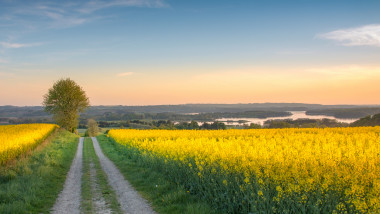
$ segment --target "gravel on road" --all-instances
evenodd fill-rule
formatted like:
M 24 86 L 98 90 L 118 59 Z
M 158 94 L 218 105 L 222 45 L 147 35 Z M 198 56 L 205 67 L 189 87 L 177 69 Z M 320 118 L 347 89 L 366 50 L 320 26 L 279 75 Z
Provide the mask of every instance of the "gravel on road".
M 53 208 L 52 211 L 53 214 L 66 214 L 64 213 L 73 214 L 80 214 L 81 194 L 81 186 L 82 168 L 82 164 L 83 142 L 84 138 L 80 137 L 79 142 L 77 150 L 76 155 L 73 161 L 67 176 L 66 179 L 63 190 L 59 195 Z
M 146 200 L 141 197 L 136 190 L 134 190 L 132 186 L 124 178 L 124 177 L 116 167 L 103 153 L 96 138 L 92 137 L 92 139 L 95 151 L 99 159 L 103 171 L 107 174 L 108 182 L 112 187 L 117 195 L 118 201 L 124 213 L 133 214 L 153 214 L 155 213 Z

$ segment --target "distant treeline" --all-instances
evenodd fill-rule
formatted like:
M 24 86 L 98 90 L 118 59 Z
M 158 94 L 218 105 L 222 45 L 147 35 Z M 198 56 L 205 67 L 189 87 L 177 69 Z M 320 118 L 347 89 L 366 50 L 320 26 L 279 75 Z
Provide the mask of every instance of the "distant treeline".
M 200 125 L 195 121 L 187 122 L 175 123 L 169 120 L 165 120 L 151 121 L 150 122 L 138 120 L 134 120 L 130 121 L 111 121 L 105 122 L 107 121 L 102 121 L 98 122 L 99 127 L 104 128 L 120 128 L 143 129 L 159 129 L 180 130 L 184 129 L 189 130 L 214 130 L 225 129 L 228 127 L 224 123 L 220 122 L 204 123 Z M 87 128 L 86 125 L 83 125 L 78 128 Z
M 351 126 L 357 126 L 355 127 L 366 126 L 380 126 L 380 114 L 375 114 L 377 115 L 367 116 L 365 117 L 352 123 Z
M 107 112 L 125 113 L 126 112 L 153 113 L 160 113 L 167 112 L 180 114 L 187 113 L 203 113 L 226 112 L 264 111 L 278 111 L 282 112 L 287 111 L 305 111 L 329 109 L 347 109 L 370 108 L 380 108 L 380 106 L 360 105 L 326 105 L 314 104 L 292 103 L 252 103 L 248 104 L 196 104 L 174 105 L 162 105 L 140 106 L 124 106 L 120 105 L 116 106 L 92 106 L 87 110 L 87 114 L 94 116 L 95 115 L 101 115 Z M 24 117 L 43 116 L 47 116 L 46 112 L 44 112 L 42 106 L 0 106 L 0 117 Z
M 208 123 L 206 122 L 200 125 L 196 121 L 175 123 L 169 120 L 149 121 L 138 120 L 124 121 L 101 121 L 98 123 L 100 128 L 120 128 L 143 129 L 174 129 L 181 130 L 185 129 L 200 130 L 205 130 L 228 129 L 234 128 L 237 129 L 250 129 L 273 128 L 308 128 L 341 127 L 347 127 L 351 124 L 344 123 L 340 123 L 335 120 L 327 119 L 304 119 L 292 120 L 286 119 L 288 120 L 269 120 L 265 122 L 263 126 L 253 123 L 249 124 L 237 125 L 226 125 L 222 122 L 214 122 Z M 79 128 L 86 128 L 85 124 Z
M 119 112 L 106 112 L 102 115 L 98 116 L 93 116 L 85 114 L 81 114 L 81 118 L 94 118 L 99 121 L 108 121 L 131 120 L 160 120 L 183 121 L 189 121 L 193 120 L 202 121 L 212 121 L 216 119 L 223 118 L 258 118 L 279 117 L 283 117 L 292 115 L 288 112 L 264 111 L 247 111 L 245 112 L 225 112 L 207 113 L 203 113 L 191 115 L 186 114 L 166 113 L 145 113 L 125 112 L 127 113 Z
M 232 117 L 257 117 L 262 118 L 274 116 L 287 116 L 287 111 L 305 111 L 310 115 L 323 115 L 334 116 L 338 118 L 359 118 L 378 113 L 380 113 L 380 106 L 331 105 L 307 104 L 297 103 L 254 103 L 250 104 L 197 104 L 175 105 L 136 106 L 91 106 L 82 117 L 99 119 L 104 120 L 122 120 L 145 119 L 185 121 L 188 120 L 197 120 L 201 121 L 209 118 Z M 44 111 L 42 106 L 27 106 L 23 107 L 13 106 L 0 106 L 0 118 L 26 118 L 49 117 L 49 115 Z M 190 113 L 201 113 L 198 117 L 195 115 L 183 115 Z
M 22 118 L 29 117 L 44 117 L 49 116 L 44 110 L 42 106 L 29 106 L 25 107 L 9 106 L 0 106 L 0 117 L 4 118 L 13 117 L 24 117 Z
M 299 119 L 295 120 L 288 119 L 284 120 L 269 120 L 264 123 L 264 127 L 267 128 L 315 128 L 336 127 L 347 127 L 351 125 L 347 123 L 336 122 L 338 121 L 331 119 Z
M 380 125 L 377 113 L 380 113 L 380 107 L 376 106 L 330 106 L 289 103 L 291 104 L 275 103 L 265 103 L 263 104 L 200 104 L 157 106 L 96 106 L 92 107 L 80 117 L 80 127 L 85 128 L 88 119 L 92 118 L 99 122 L 101 127 L 120 127 L 142 129 L 154 129 L 158 128 L 173 129 L 212 129 L 235 128 L 259 128 L 316 127 L 334 127 L 357 126 L 373 126 Z M 52 117 L 46 114 L 41 106 L 22 107 L 8 106 L 0 106 L 0 124 L 42 123 L 54 123 Z M 286 110 L 307 110 L 305 114 L 312 115 L 322 115 L 333 116 L 337 118 L 363 118 L 349 125 L 345 123 L 340 123 L 334 120 L 323 119 L 323 120 L 306 119 L 292 120 L 278 120 L 268 121 L 262 126 L 255 124 L 247 124 L 243 125 L 244 120 L 238 126 L 225 125 L 221 122 L 214 122 L 215 119 L 226 118 L 254 118 L 285 117 L 291 114 Z M 208 122 L 199 127 L 198 122 Z M 190 114 L 188 113 L 204 112 L 197 114 Z
M 376 115 L 367 116 L 360 119 L 350 124 L 346 123 L 337 122 L 337 120 L 327 119 L 308 119 L 288 120 L 290 119 L 282 120 L 269 120 L 264 123 L 264 127 L 269 128 L 310 128 L 314 127 L 318 128 L 331 127 L 349 127 L 372 126 L 380 126 L 380 114 L 374 114 Z
M 5 118 L 0 118 L 0 125 L 1 123 L 6 124 L 24 124 L 41 123 L 54 123 L 53 119 L 49 117 L 15 117 L 7 118 L 3 117 Z
M 289 119 L 279 120 L 266 120 L 263 126 L 255 123 L 239 125 L 227 125 L 222 122 L 206 122 L 200 125 L 194 120 L 190 122 L 174 122 L 170 120 L 132 120 L 98 121 L 99 127 L 106 128 L 121 128 L 144 129 L 196 129 L 203 130 L 226 129 L 230 128 L 245 129 L 272 128 L 306 128 L 345 127 L 370 126 L 380 126 L 380 114 L 375 114 L 377 115 L 363 117 L 363 118 L 350 124 L 337 122 L 336 120 L 328 119 L 301 119 L 293 120 Z M 11 119 L 10 124 L 33 123 L 54 123 L 51 119 L 47 118 L 43 119 L 36 119 L 27 118 L 23 119 Z M 87 119 L 82 118 L 78 128 L 87 128 Z M 4 122 L 4 118 L 0 118 L 0 123 Z
M 307 115 L 321 115 L 332 116 L 336 118 L 360 118 L 380 113 L 380 108 L 338 108 L 334 109 L 318 109 L 305 111 Z

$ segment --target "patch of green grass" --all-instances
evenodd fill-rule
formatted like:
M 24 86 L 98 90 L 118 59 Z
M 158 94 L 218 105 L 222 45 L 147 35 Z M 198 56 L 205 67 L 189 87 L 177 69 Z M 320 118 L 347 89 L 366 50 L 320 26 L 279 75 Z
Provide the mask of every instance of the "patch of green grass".
M 103 197 L 109 206 L 113 213 L 122 213 L 119 203 L 118 203 L 116 195 L 112 189 L 112 188 L 108 183 L 106 175 L 101 168 L 99 160 L 97 156 L 94 149 L 91 138 L 85 138 L 83 148 L 83 165 L 82 188 L 82 200 L 81 205 L 83 213 L 95 213 L 92 201 L 92 197 L 94 193 L 91 188 L 90 164 L 93 162 L 96 173 L 96 181 L 98 185 L 100 193 Z
M 62 130 L 59 130 L 50 137 L 46 146 L 40 150 L 32 152 L 29 156 L 24 159 L 18 160 L 13 166 L 8 166 L 0 167 L 0 213 L 48 213 L 54 204 L 59 193 L 62 189 L 76 151 L 78 143 L 78 136 Z
M 83 149 L 83 165 L 82 172 L 83 172 L 82 176 L 81 197 L 82 195 L 81 208 L 83 213 L 93 213 L 92 195 L 91 184 L 90 164 L 92 161 L 91 154 L 90 156 L 90 151 L 89 147 L 91 146 L 88 138 L 84 138 Z
M 165 175 L 159 171 L 145 168 L 140 166 L 135 162 L 129 158 L 125 151 L 125 147 L 111 141 L 104 135 L 97 136 L 97 138 L 104 153 L 110 160 L 112 160 L 124 176 L 139 193 L 152 204 L 154 210 L 160 213 L 187 213 L 185 214 L 218 213 L 210 205 L 200 200 L 200 199 L 186 191 L 184 187 L 176 184 L 166 179 Z
M 77 129 L 78 133 L 78 134 L 80 137 L 84 137 L 85 135 L 85 133 L 87 129 Z

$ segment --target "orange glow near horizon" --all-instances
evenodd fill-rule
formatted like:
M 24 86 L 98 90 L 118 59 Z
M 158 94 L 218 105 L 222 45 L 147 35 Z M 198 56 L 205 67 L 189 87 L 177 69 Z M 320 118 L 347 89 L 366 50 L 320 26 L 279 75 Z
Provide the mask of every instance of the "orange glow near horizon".
M 119 72 L 123 70 L 111 71 L 107 76 L 101 75 L 86 76 L 81 74 L 71 76 L 87 93 L 90 98 L 92 105 L 148 105 L 171 104 L 202 103 L 253 103 L 272 102 L 334 104 L 380 104 L 380 83 L 380 66 L 359 66 L 352 65 L 347 66 L 305 69 L 301 68 L 292 69 L 288 68 L 244 68 L 225 70 L 212 70 L 194 69 L 194 71 L 176 73 L 172 71 L 162 72 L 141 71 L 137 72 Z M 54 77 L 41 79 L 36 77 L 21 77 L 22 81 L 15 85 L 7 82 L 5 78 L 0 79 L 0 97 L 2 97 L 0 105 L 41 105 L 42 97 L 58 78 Z

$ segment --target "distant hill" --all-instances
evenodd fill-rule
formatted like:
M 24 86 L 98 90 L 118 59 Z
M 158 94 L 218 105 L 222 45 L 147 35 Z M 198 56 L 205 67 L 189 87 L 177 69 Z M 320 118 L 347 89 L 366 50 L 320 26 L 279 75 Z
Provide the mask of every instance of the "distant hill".
M 380 126 L 380 114 L 374 114 L 376 115 L 367 116 L 356 121 L 352 123 L 351 122 L 351 126 L 357 127 L 360 126 Z
M 0 106 L 0 117 L 36 117 L 47 116 L 49 115 L 45 112 L 44 111 L 42 106 L 25 106 L 21 107 L 17 106 Z
M 342 105 L 327 105 L 315 104 L 293 103 L 249 103 L 247 104 L 195 104 L 173 105 L 128 106 L 91 106 L 81 117 L 82 119 L 91 118 L 107 120 L 134 119 L 144 119 L 144 118 L 173 120 L 184 119 L 193 119 L 200 120 L 223 117 L 256 117 L 265 118 L 271 116 L 285 116 L 289 114 L 287 111 L 305 111 L 310 115 L 323 115 L 334 116 L 338 118 L 357 118 L 380 113 L 380 106 Z M 22 122 L 27 119 L 32 122 L 48 121 L 52 118 L 44 111 L 42 106 L 0 106 L 0 121 L 6 122 L 11 119 L 17 122 Z M 200 116 L 190 116 L 185 114 L 202 113 Z

